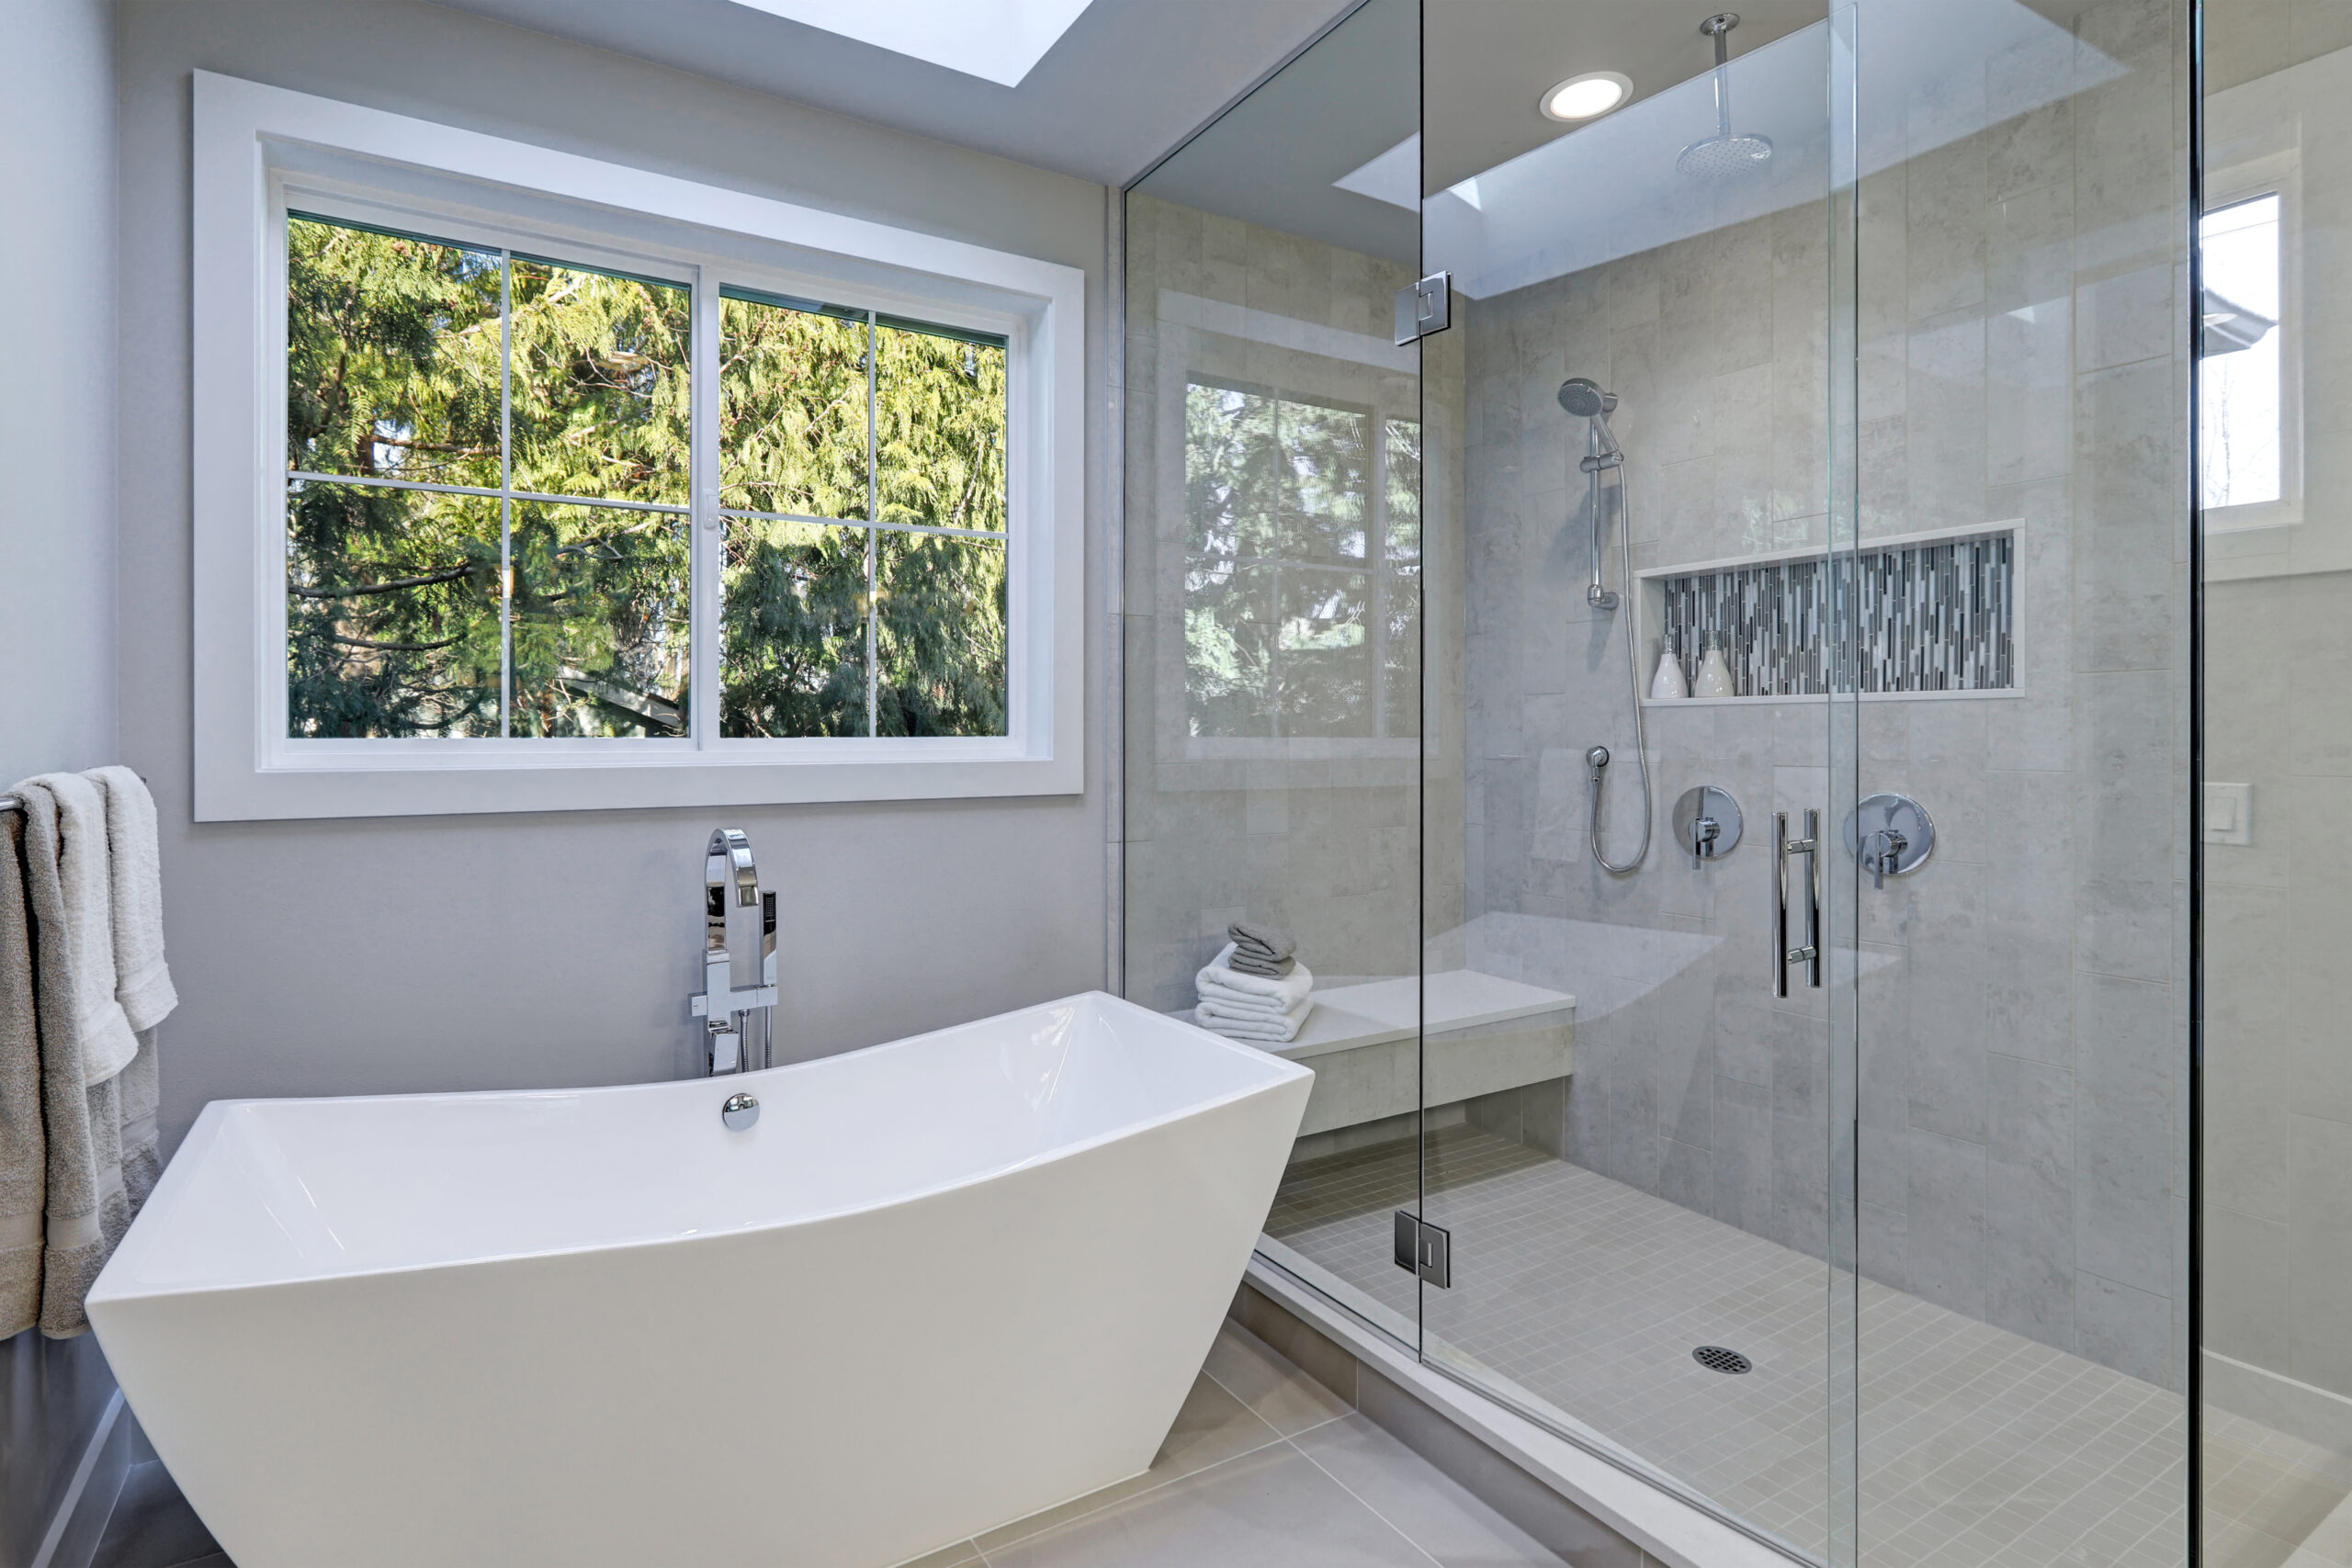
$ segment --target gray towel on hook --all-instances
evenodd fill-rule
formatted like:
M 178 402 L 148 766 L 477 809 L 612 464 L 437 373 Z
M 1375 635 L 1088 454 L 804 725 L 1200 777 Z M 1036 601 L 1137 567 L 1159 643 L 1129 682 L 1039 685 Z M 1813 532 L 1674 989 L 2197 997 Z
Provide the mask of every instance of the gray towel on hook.
M 58 773 L 35 776 L 12 787 L 24 804 L 28 849 L 42 852 L 39 863 L 28 862 L 28 890 L 33 897 L 39 973 L 44 988 L 54 975 L 74 999 L 75 1052 L 92 1085 L 123 1069 L 137 1053 L 137 1032 L 117 995 L 116 945 L 112 929 L 113 891 L 105 792 L 99 784 L 83 774 Z M 42 911 L 37 899 L 46 879 L 61 901 L 55 912 Z M 42 1000 L 44 1041 L 57 1023 L 45 1015 L 50 1002 Z
M 20 812 L 0 813 L 0 1335 L 13 1336 L 39 1320 L 44 1229 L 45 1156 L 33 937 L 27 900 L 22 848 L 26 823 Z
M 130 1060 L 117 1072 L 90 1083 L 85 1014 L 77 977 L 89 957 L 77 950 L 85 930 L 68 905 L 65 829 L 52 776 L 17 790 L 25 802 L 21 829 L 13 830 L 10 874 L 18 877 L 30 935 L 33 1021 L 37 1038 L 41 1187 L 38 1211 L 0 1214 L 0 1259 L 28 1243 L 35 1223 L 39 1230 L 38 1325 L 48 1337 L 69 1337 L 87 1331 L 85 1294 L 160 1174 L 155 1121 L 158 1082 L 153 1030 L 138 1032 Z M 6 1264 L 0 1283 L 11 1292 L 9 1331 L 28 1326 L 22 1267 Z M 17 1133 L 24 1110 L 20 1100 L 8 1105 L 0 1156 L 16 1160 L 25 1140 Z M 21 1171 L 13 1165 L 0 1179 L 0 1211 L 22 1201 Z M 22 1063 L 0 1064 L 0 1091 L 21 1094 Z M 0 982 L 7 978 L 6 939 L 0 935 Z M 15 1037 L 0 1031 L 0 1043 L 16 1044 Z

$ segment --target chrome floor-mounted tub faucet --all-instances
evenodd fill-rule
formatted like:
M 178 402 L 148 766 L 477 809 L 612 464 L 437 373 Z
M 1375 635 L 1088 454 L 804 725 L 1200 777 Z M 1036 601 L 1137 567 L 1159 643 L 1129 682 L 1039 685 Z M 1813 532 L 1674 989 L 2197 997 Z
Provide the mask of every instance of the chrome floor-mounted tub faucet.
M 706 855 L 705 992 L 691 998 L 692 1014 L 707 1020 L 707 1071 L 713 1075 L 741 1071 L 772 1065 L 773 1010 L 777 998 L 776 894 L 761 890 L 753 854 L 746 835 L 740 829 L 715 829 Z M 733 955 L 729 938 L 728 895 L 731 886 L 737 906 L 761 909 L 761 982 L 751 989 L 733 988 Z

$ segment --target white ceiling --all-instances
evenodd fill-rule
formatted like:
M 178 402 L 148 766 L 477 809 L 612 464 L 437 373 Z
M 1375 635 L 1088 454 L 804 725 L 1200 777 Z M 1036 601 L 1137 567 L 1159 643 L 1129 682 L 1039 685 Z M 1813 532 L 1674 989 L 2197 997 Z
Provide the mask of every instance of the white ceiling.
M 1144 188 L 1158 196 L 1408 265 L 1421 251 L 1417 214 L 1392 205 L 1396 193 L 1368 194 L 1363 181 L 1336 186 L 1424 129 L 1419 150 L 1423 191 L 1433 194 L 1580 130 L 1544 118 L 1537 106 L 1547 87 L 1597 69 L 1620 71 L 1634 82 L 1626 106 L 1583 127 L 1587 130 L 1643 109 L 1648 100 L 1708 75 L 1714 56 L 1698 24 L 1724 7 L 1722 0 L 1369 0 L 1312 50 L 1156 171 Z M 1736 62 L 1822 19 L 1827 0 L 1746 0 L 1729 43 Z
M 1632 94 L 1617 112 L 1712 70 L 1713 43 L 1698 30 L 1700 22 L 1728 8 L 1741 18 L 1726 40 L 1735 60 L 1824 18 L 1828 0 L 1432 0 L 1425 24 L 1426 192 L 1431 195 L 1577 129 L 1544 118 L 1537 106 L 1545 90 L 1573 76 L 1601 70 L 1617 71 L 1632 80 Z
M 444 6 L 1053 170 L 1115 186 L 1133 178 L 1351 5 L 1353 0 L 1094 0 L 1015 86 L 1007 86 L 727 0 L 436 0 Z

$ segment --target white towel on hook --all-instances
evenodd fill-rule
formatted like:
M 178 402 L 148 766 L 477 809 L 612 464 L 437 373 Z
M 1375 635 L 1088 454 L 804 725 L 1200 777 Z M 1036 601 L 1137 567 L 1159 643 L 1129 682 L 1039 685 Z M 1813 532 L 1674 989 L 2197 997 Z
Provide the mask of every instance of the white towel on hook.
M 17 794 L 41 790 L 53 802 L 57 827 L 57 870 L 67 929 L 60 947 L 44 946 L 38 960 L 43 969 L 56 963 L 65 964 L 74 1002 L 85 1084 L 94 1086 L 111 1078 L 132 1060 L 140 1043 L 117 993 L 106 801 L 98 784 L 78 773 L 49 773 L 31 778 L 14 787 Z
M 176 994 L 164 960 L 160 869 L 155 806 L 142 780 L 129 768 L 116 765 L 91 770 L 84 775 L 100 787 L 104 799 L 109 865 L 110 915 L 116 996 L 133 1032 L 153 1028 L 176 1004 Z

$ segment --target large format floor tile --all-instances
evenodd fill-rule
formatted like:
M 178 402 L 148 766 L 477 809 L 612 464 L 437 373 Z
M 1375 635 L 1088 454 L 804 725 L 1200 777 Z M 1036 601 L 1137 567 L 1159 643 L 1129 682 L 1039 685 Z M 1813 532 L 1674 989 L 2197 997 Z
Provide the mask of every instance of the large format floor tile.
M 1080 1517 L 1039 1535 L 987 1553 L 990 1568 L 1231 1568 L 1238 1564 L 1279 1564 L 1290 1568 L 1428 1568 L 1433 1559 L 1291 1443 L 1282 1442 Z
M 1640 1553 L 1621 1540 L 1579 1544 L 1572 1554 L 1554 1550 L 1445 1475 L 1247 1332 L 1228 1323 L 1219 1337 L 1172 1433 L 1148 1474 L 979 1537 L 987 1568 L 1038 1568 L 1065 1564 L 1098 1568 L 1377 1568 L 1393 1563 L 1422 1568 L 1537 1568 L 1572 1561 L 1579 1568 L 1641 1568 Z
M 92 1561 L 92 1568 L 181 1568 L 185 1565 L 227 1563 L 218 1546 L 159 1460 L 150 1460 L 131 1466 L 114 1504 Z

